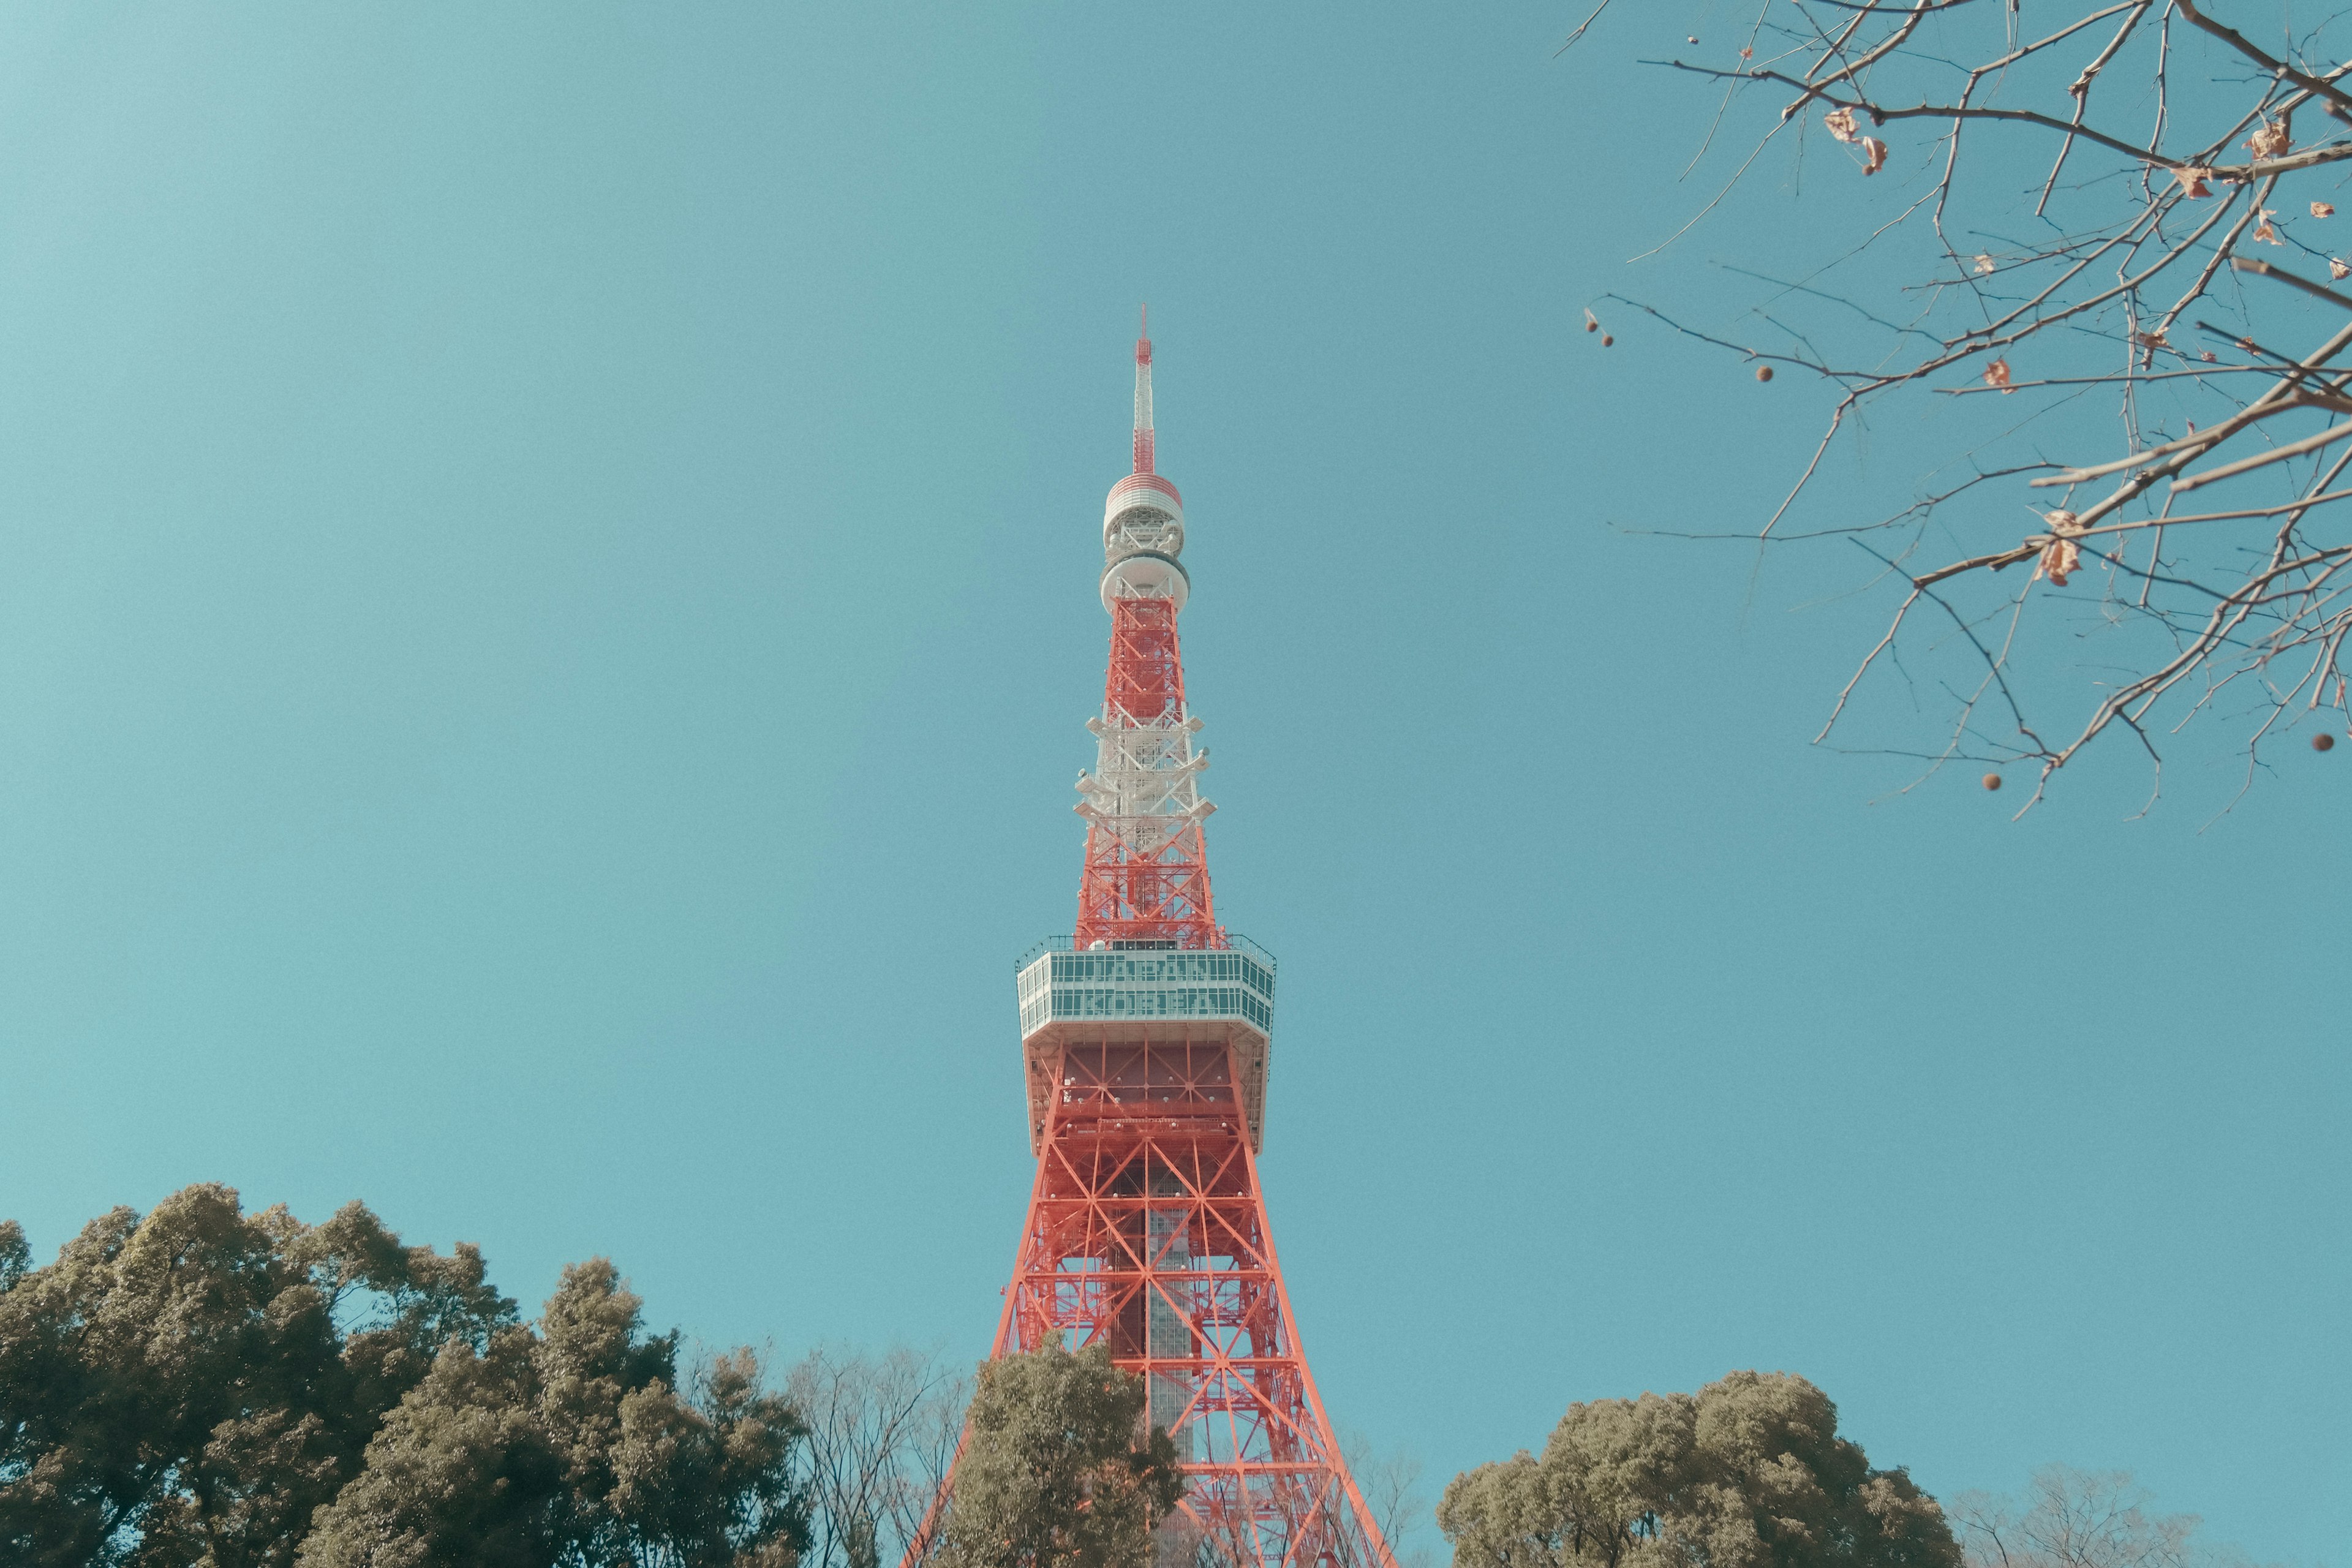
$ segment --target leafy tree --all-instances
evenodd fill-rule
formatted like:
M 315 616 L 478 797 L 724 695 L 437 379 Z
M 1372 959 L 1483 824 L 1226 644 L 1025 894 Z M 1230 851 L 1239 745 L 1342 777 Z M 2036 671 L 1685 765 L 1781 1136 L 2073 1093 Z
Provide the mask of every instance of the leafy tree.
M 598 1259 L 567 1268 L 537 1327 L 502 1330 L 483 1352 L 453 1341 L 368 1445 L 364 1471 L 320 1514 L 299 1558 L 303 1568 L 415 1568 L 449 1562 L 533 1568 L 544 1564 L 674 1564 L 680 1568 L 784 1568 L 806 1542 L 805 1506 L 790 1473 L 801 1424 L 782 1397 L 760 1394 L 757 1361 L 746 1351 L 719 1358 L 692 1396 L 678 1392 L 675 1335 L 649 1337 L 643 1331 L 640 1299 L 626 1289 L 610 1262 Z
M 1155 1528 L 1181 1498 L 1184 1485 L 1172 1442 L 1164 1429 L 1147 1426 L 1145 1381 L 1115 1368 L 1104 1345 L 1076 1352 L 1051 1344 L 1039 1352 L 983 1363 L 941 1534 L 940 1556 L 954 1568 L 1143 1568 L 1152 1561 Z
M 142 1217 L 122 1207 L 89 1223 L 50 1266 L 33 1271 L 17 1226 L 0 1237 L 0 1560 L 30 1565 L 203 1563 L 221 1568 L 288 1563 L 311 1511 L 357 1472 L 361 1452 L 382 1415 L 424 1373 L 442 1342 L 479 1342 L 512 1317 L 514 1306 L 484 1283 L 479 1253 L 462 1245 L 452 1258 L 405 1247 L 356 1203 L 313 1229 L 278 1207 L 246 1216 L 231 1189 L 207 1184 L 182 1190 Z
M 305 1565 L 425 1563 L 434 1560 L 466 1561 L 488 1568 L 518 1568 L 553 1562 L 559 1548 L 551 1502 L 564 1484 L 564 1466 L 535 1420 L 530 1331 L 510 1328 L 497 1336 L 486 1354 L 455 1342 L 440 1354 L 424 1383 L 407 1396 L 370 1446 L 366 1469 L 321 1515 L 301 1551 Z
M 15 1285 L 30 1269 L 30 1252 L 20 1224 L 13 1220 L 0 1221 L 0 1292 L 5 1292 Z
M 777 1568 L 793 1562 L 805 1541 L 805 1510 L 791 1474 L 801 1426 L 783 1399 L 761 1393 L 757 1359 L 743 1350 L 719 1358 L 682 1393 L 674 1336 L 646 1336 L 638 1301 L 604 1259 L 571 1268 L 536 1328 L 518 1325 L 514 1304 L 487 1284 L 478 1251 L 407 1247 L 356 1203 L 313 1228 L 278 1207 L 247 1215 L 230 1188 L 203 1184 L 173 1194 L 143 1217 L 124 1207 L 94 1221 L 47 1268 L 32 1270 L 19 1227 L 0 1225 L 0 1560 L 14 1568 L 278 1568 L 439 1563 Z
M 1901 1469 L 1872 1470 L 1860 1447 L 1836 1436 L 1834 1405 L 1816 1386 L 1790 1374 L 1737 1372 L 1691 1395 L 1678 1394 L 1571 1405 L 1539 1459 L 1526 1453 L 1465 1472 L 1449 1485 L 1438 1509 L 1438 1521 L 1455 1548 L 1454 1568 L 1958 1568 L 1962 1560 L 1940 1510 Z

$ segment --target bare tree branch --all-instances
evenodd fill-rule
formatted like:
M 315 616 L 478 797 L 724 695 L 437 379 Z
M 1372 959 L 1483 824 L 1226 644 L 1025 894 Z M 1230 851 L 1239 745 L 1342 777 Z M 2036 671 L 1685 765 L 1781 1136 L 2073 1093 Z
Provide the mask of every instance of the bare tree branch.
M 1801 150 L 1817 128 L 1882 181 L 1803 195 L 1819 264 L 1719 270 L 1771 289 L 1738 321 L 1717 326 L 1620 292 L 1606 294 L 1690 342 L 1758 367 L 1811 371 L 1823 391 L 1822 426 L 1738 535 L 1785 551 L 1832 535 L 1861 542 L 1900 596 L 1834 701 L 1816 742 L 1946 701 L 1928 744 L 1861 749 L 1922 759 L 1927 774 L 1958 759 L 2036 766 L 2029 810 L 2065 766 L 2105 733 L 2127 731 L 2160 784 L 2159 743 L 2201 716 L 2236 726 L 2250 765 L 2264 740 L 2322 713 L 2344 723 L 2352 612 L 2352 374 L 2335 363 L 2352 345 L 2352 296 L 2328 191 L 2301 186 L 2352 155 L 2352 135 L 2329 123 L 2297 145 L 2299 110 L 2352 123 L 2352 18 L 2333 16 L 2275 54 L 2189 0 L 2077 0 L 2024 36 L 2016 5 L 1955 0 L 1772 0 L 1736 61 L 1650 59 L 1672 76 L 1724 84 L 1693 165 L 1728 156 L 1729 175 L 1665 243 L 1727 208 L 1775 145 Z M 1813 489 L 1833 450 L 1889 402 L 1925 394 L 1970 413 L 1915 493 L 1862 514 L 1819 517 Z M 2144 137 L 2095 109 L 2145 97 L 2154 110 Z M 2189 513 L 2175 500 L 2227 481 L 2243 501 Z M 1885 136 L 1932 127 L 1905 175 Z M 2327 266 L 2326 282 L 2265 258 L 2265 247 Z M 2030 713 L 2083 702 L 2082 717 L 2046 732 Z M 2113 443 L 2084 395 L 2112 394 Z M 1902 705 L 1871 696 L 1890 679 Z

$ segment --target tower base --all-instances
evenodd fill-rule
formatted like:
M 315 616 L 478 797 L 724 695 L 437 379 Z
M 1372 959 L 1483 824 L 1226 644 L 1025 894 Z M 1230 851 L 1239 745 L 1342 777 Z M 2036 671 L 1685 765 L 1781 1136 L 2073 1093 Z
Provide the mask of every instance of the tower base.
M 1394 1568 L 1391 1556 L 1344 1464 L 1300 1349 L 1257 1181 L 1248 1079 L 1263 1075 L 1263 1055 L 1245 1066 L 1228 1030 L 1212 1025 L 1200 1033 L 1163 1021 L 1138 1039 L 1139 1025 L 1034 1042 L 1030 1051 L 1038 1170 L 993 1353 L 1107 1342 L 1115 1363 L 1149 1380 L 1150 1421 L 1171 1431 L 1188 1479 L 1187 1496 L 1162 1531 L 1162 1563 L 1264 1568 Z

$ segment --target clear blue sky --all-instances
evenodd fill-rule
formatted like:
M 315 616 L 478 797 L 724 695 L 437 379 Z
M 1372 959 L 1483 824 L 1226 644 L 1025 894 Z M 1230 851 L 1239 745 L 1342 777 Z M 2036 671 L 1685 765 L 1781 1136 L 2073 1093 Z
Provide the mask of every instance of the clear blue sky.
M 2023 824 L 1965 778 L 1874 805 L 1898 773 L 1805 743 L 1882 608 L 1843 562 L 1773 561 L 1623 531 L 1748 522 L 1823 406 L 1794 376 L 1769 387 L 1626 322 L 1605 353 L 1578 317 L 1606 289 L 1727 310 L 1721 258 L 1795 243 L 1772 180 L 1657 262 L 1625 264 L 1688 213 L 1689 98 L 1630 68 L 1627 36 L 1550 58 L 1574 16 L 1553 7 L 466 6 L 16 9 L 0 20 L 0 1198 L 46 1256 L 91 1214 L 212 1178 L 315 1219 L 360 1196 L 414 1240 L 480 1242 L 508 1290 L 536 1302 L 565 1260 L 609 1253 L 668 1322 L 709 1342 L 909 1341 L 984 1350 L 1027 1190 L 1011 961 L 1071 920 L 1081 835 L 1069 804 L 1100 689 L 1099 503 L 1124 467 L 1134 306 L 1152 303 L 1162 460 L 1191 509 L 1190 692 L 1208 722 L 1218 909 L 1284 963 L 1265 1179 L 1304 1336 L 1336 1419 L 1452 1471 L 1541 1440 L 1566 1403 L 1782 1367 L 1820 1382 L 1869 1451 L 1938 1492 L 2016 1486 L 2044 1460 L 2126 1468 L 2261 1557 L 2314 1561 L 2352 1537 L 2345 990 L 2346 758 L 2294 763 L 2209 828 L 2234 773 L 2225 751 L 2177 752 L 2182 798 L 2135 824 L 2140 776 L 2095 763 Z M 1895 430 L 1832 475 L 1829 503 L 1921 467 L 1926 432 Z

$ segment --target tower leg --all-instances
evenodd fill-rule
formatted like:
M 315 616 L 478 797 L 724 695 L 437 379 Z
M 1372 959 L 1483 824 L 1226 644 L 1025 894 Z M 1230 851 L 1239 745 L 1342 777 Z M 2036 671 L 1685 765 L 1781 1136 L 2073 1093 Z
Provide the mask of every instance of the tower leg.
M 1279 1268 L 1238 1095 L 1236 1063 L 1225 1039 L 1071 1042 L 1060 1048 L 1026 1224 L 997 1343 L 997 1353 L 1108 1343 L 1115 1363 L 1149 1380 L 1150 1419 L 1170 1430 L 1183 1458 L 1188 1494 L 1162 1534 L 1162 1558 L 1183 1557 L 1185 1568 L 1394 1568 L 1392 1557 L 1347 1469 L 1307 1368 Z

